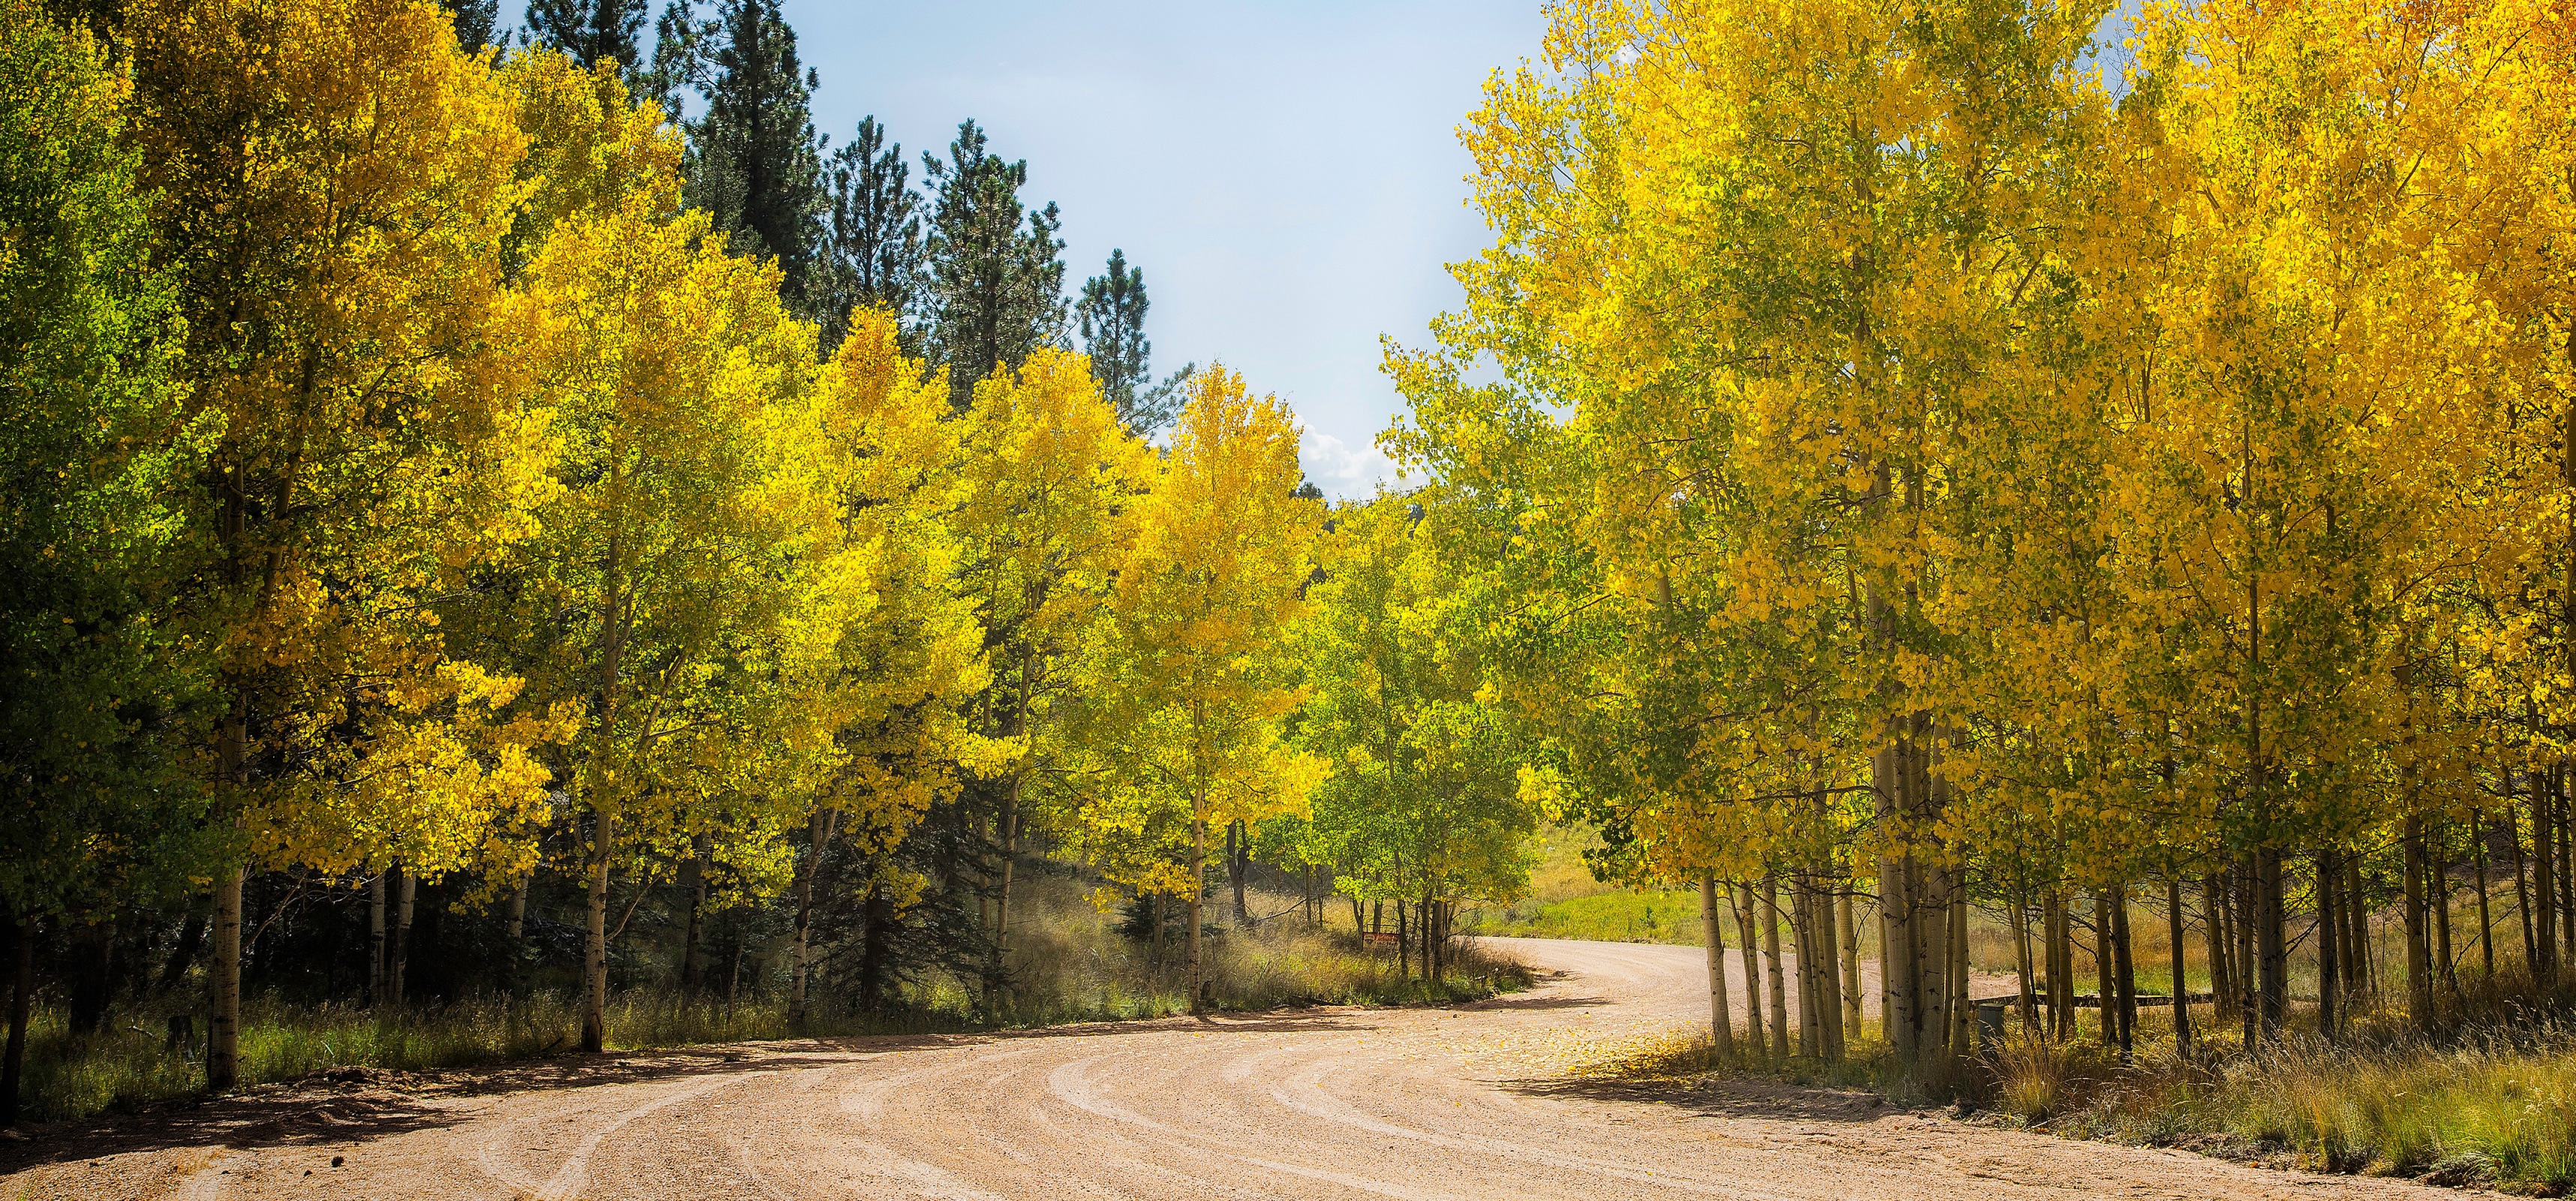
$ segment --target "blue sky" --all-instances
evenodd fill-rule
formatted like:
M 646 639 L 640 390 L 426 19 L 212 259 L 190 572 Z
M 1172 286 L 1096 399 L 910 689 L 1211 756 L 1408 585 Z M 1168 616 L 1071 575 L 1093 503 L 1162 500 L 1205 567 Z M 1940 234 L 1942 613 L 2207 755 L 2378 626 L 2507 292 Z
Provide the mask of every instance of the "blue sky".
M 1491 70 L 1537 54 L 1542 23 L 1537 0 L 1404 0 L 1375 3 L 834 3 L 786 0 L 804 60 L 821 75 L 814 103 L 817 129 L 843 142 L 863 115 L 876 114 L 916 166 L 923 150 L 944 151 L 959 121 L 973 117 L 989 131 L 993 151 L 1030 162 L 1025 200 L 1062 205 L 1070 290 L 1119 247 L 1145 272 L 1152 304 L 1147 324 L 1157 372 L 1217 358 L 1292 404 L 1306 427 L 1305 469 L 1331 495 L 1366 495 L 1389 469 L 1372 444 L 1400 403 L 1380 370 L 1379 335 L 1420 343 L 1427 319 L 1458 301 L 1443 264 L 1470 256 L 1487 240 L 1480 218 L 1463 205 L 1470 163 L 1455 137 Z

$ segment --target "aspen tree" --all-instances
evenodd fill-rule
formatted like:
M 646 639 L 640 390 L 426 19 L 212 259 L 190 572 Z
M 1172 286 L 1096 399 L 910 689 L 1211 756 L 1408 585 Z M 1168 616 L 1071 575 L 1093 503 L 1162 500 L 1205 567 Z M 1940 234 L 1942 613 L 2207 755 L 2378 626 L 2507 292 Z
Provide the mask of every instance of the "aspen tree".
M 978 782 L 993 793 L 1000 863 L 990 976 L 998 981 L 1007 947 L 1014 867 L 1022 824 L 1033 816 L 1030 803 L 1044 797 L 1051 808 L 1068 794 L 1063 782 L 1079 749 L 1069 744 L 1080 656 L 1106 611 L 1113 570 L 1123 559 L 1134 533 L 1126 511 L 1137 503 L 1148 479 L 1153 452 L 1128 432 L 1082 357 L 1041 349 L 1015 368 L 1006 364 L 976 385 L 957 445 L 956 486 L 960 499 L 949 521 L 961 544 L 960 573 L 983 630 L 994 681 L 973 705 L 973 723 L 1003 757 Z
M 1284 742 L 1280 724 L 1299 698 L 1283 662 L 1288 634 L 1302 609 L 1313 541 L 1323 521 L 1318 503 L 1298 497 L 1297 432 L 1288 409 L 1274 398 L 1252 399 L 1242 378 L 1218 366 L 1193 376 L 1170 449 L 1132 517 L 1135 534 L 1119 567 L 1111 608 L 1115 636 L 1105 649 L 1098 678 L 1119 734 L 1105 753 L 1121 777 L 1078 818 L 1090 830 L 1186 848 L 1182 870 L 1133 859 L 1107 865 L 1131 889 L 1180 895 L 1186 908 L 1186 979 L 1194 1011 L 1210 1003 L 1201 934 L 1204 870 L 1211 826 L 1303 810 L 1318 767 Z
M 154 230 L 189 324 L 182 371 L 192 416 L 219 433 L 209 453 L 189 611 L 203 621 L 223 708 L 203 769 L 235 838 L 229 866 L 216 872 L 210 1084 L 228 1089 L 237 1077 L 242 876 L 250 865 L 302 864 L 341 874 L 399 844 L 427 871 L 451 867 L 491 829 L 540 803 L 547 774 L 529 752 L 559 734 L 540 714 L 510 713 L 518 682 L 447 657 L 427 596 L 533 531 L 526 512 L 546 493 L 537 423 L 520 409 L 509 363 L 493 352 L 500 249 L 521 191 L 512 174 L 526 144 L 484 63 L 459 51 L 447 15 L 426 1 L 377 0 L 353 4 L 137 4 L 126 14 L 135 89 L 132 132 L 155 203 Z

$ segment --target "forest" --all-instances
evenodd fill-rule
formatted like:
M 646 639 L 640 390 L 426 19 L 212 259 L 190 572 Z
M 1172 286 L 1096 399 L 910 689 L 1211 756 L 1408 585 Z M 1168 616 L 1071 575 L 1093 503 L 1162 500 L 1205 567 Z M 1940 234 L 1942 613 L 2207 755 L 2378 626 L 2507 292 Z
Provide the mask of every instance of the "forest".
M 1525 895 L 1542 827 L 1582 828 L 1600 881 L 1696 892 L 1718 1060 L 1868 1061 L 1917 1086 L 1953 1087 L 2010 1045 L 2094 1044 L 2179 1061 L 2551 1021 L 2576 964 L 2576 832 L 2567 757 L 2576 664 L 2576 16 L 2541 0 L 2108 3 L 1564 0 L 1536 57 L 1495 74 L 1461 132 L 1491 247 L 1452 268 L 1464 302 L 1384 360 L 1406 407 L 1380 440 L 1412 484 L 1330 504 L 1299 470 L 1296 415 L 1218 363 L 1154 374 L 1143 272 L 1120 253 L 1069 294 L 1057 211 L 971 119 L 919 173 L 872 118 L 840 145 L 812 128 L 809 71 L 774 0 L 676 1 L 651 23 L 641 0 L 536 0 L 515 39 L 486 4 L 402 0 L 0 0 L 0 356 L 7 409 L 0 880 L 13 957 L 6 1113 L 39 1009 L 71 1038 L 173 995 L 172 1044 L 217 1092 L 240 1084 L 244 1005 L 361 1005 L 380 1019 L 497 999 L 564 998 L 580 1050 L 602 1050 L 620 996 L 764 997 L 801 1031 L 841 1015 L 919 1013 L 942 988 L 979 1023 L 1037 1007 L 1012 953 L 1038 880 L 1070 881 L 1171 967 L 1190 1008 L 1225 1004 L 1207 944 L 1248 937 L 1248 886 L 1291 897 L 1305 925 L 1396 930 L 1401 974 L 1457 971 L 1461 914 Z M 1726 954 L 1759 981 L 1749 1030 L 1726 1018 Z M 2008 963 L 1971 963 L 1972 926 L 2008 942 Z
M 1351 799 L 1299 836 L 1371 848 L 1342 867 L 1341 890 L 1402 914 L 1509 887 L 1523 806 L 1485 710 L 1461 708 L 1430 767 L 1363 698 L 1375 654 L 1428 655 L 1396 628 L 1319 623 L 1310 613 L 1383 614 L 1426 587 L 1393 501 L 1333 518 L 1299 470 L 1294 416 L 1219 364 L 1151 374 L 1144 274 L 1121 254 L 1068 295 L 1058 209 L 1022 198 L 1028 174 L 969 120 L 920 173 L 872 119 L 837 147 L 806 116 L 814 83 L 774 0 L 667 9 L 645 56 L 641 4 L 536 4 L 520 43 L 493 45 L 493 7 L 318 0 L 9 6 L 5 16 L 7 484 L 6 816 L 0 873 L 14 963 L 6 1088 L 16 1098 L 33 1016 L 65 1040 L 120 1037 L 169 1011 L 169 1058 L 219 1092 L 243 1082 L 244 1014 L 360 1005 L 388 1019 L 481 1002 L 570 998 L 581 1049 L 605 1045 L 613 997 L 642 990 L 785 1006 L 787 1026 L 919 1007 L 926 980 L 966 991 L 970 1021 L 1027 1008 L 1007 967 L 1018 873 L 1075 863 L 1103 906 L 1139 906 L 1191 1005 L 1221 1001 L 1204 969 L 1201 878 L 1222 863 L 1241 914 L 1254 837 L 1308 806 L 1334 755 Z M 1426 771 L 1469 813 L 1422 813 Z M 1304 873 L 1313 911 L 1337 881 Z

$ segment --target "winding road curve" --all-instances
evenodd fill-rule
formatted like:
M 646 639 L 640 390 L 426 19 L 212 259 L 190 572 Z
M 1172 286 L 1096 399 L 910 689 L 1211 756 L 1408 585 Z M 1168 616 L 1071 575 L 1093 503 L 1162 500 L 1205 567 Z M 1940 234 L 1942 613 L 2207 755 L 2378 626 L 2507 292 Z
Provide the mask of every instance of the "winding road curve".
M 2073 1142 L 1888 1111 L 1866 1097 L 1782 1088 L 1632 1092 L 1562 1074 L 1563 1066 L 1706 1018 L 1704 962 L 1694 948 L 1531 940 L 1494 940 L 1554 977 L 1531 993 L 1450 1009 L 1346 1009 L 1083 1027 L 1009 1036 L 780 1043 L 618 1059 L 562 1060 L 405 1083 L 317 1082 L 186 1113 L 0 1147 L 0 1198 L 746 1198 L 1116 1198 L 1679 1199 L 1692 1198 L 2427 1197 L 2416 1185 L 2255 1169 L 2183 1154 Z

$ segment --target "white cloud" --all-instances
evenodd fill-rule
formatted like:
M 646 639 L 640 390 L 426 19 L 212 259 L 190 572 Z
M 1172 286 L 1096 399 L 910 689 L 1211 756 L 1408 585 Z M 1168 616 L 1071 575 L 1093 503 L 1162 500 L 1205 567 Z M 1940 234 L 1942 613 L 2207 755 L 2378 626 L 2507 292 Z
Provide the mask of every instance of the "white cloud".
M 1381 484 L 1398 489 L 1409 483 L 1396 465 L 1373 444 L 1354 446 L 1330 434 L 1310 428 L 1304 431 L 1300 449 L 1301 464 L 1308 477 L 1329 497 L 1336 499 L 1362 499 L 1373 495 Z

